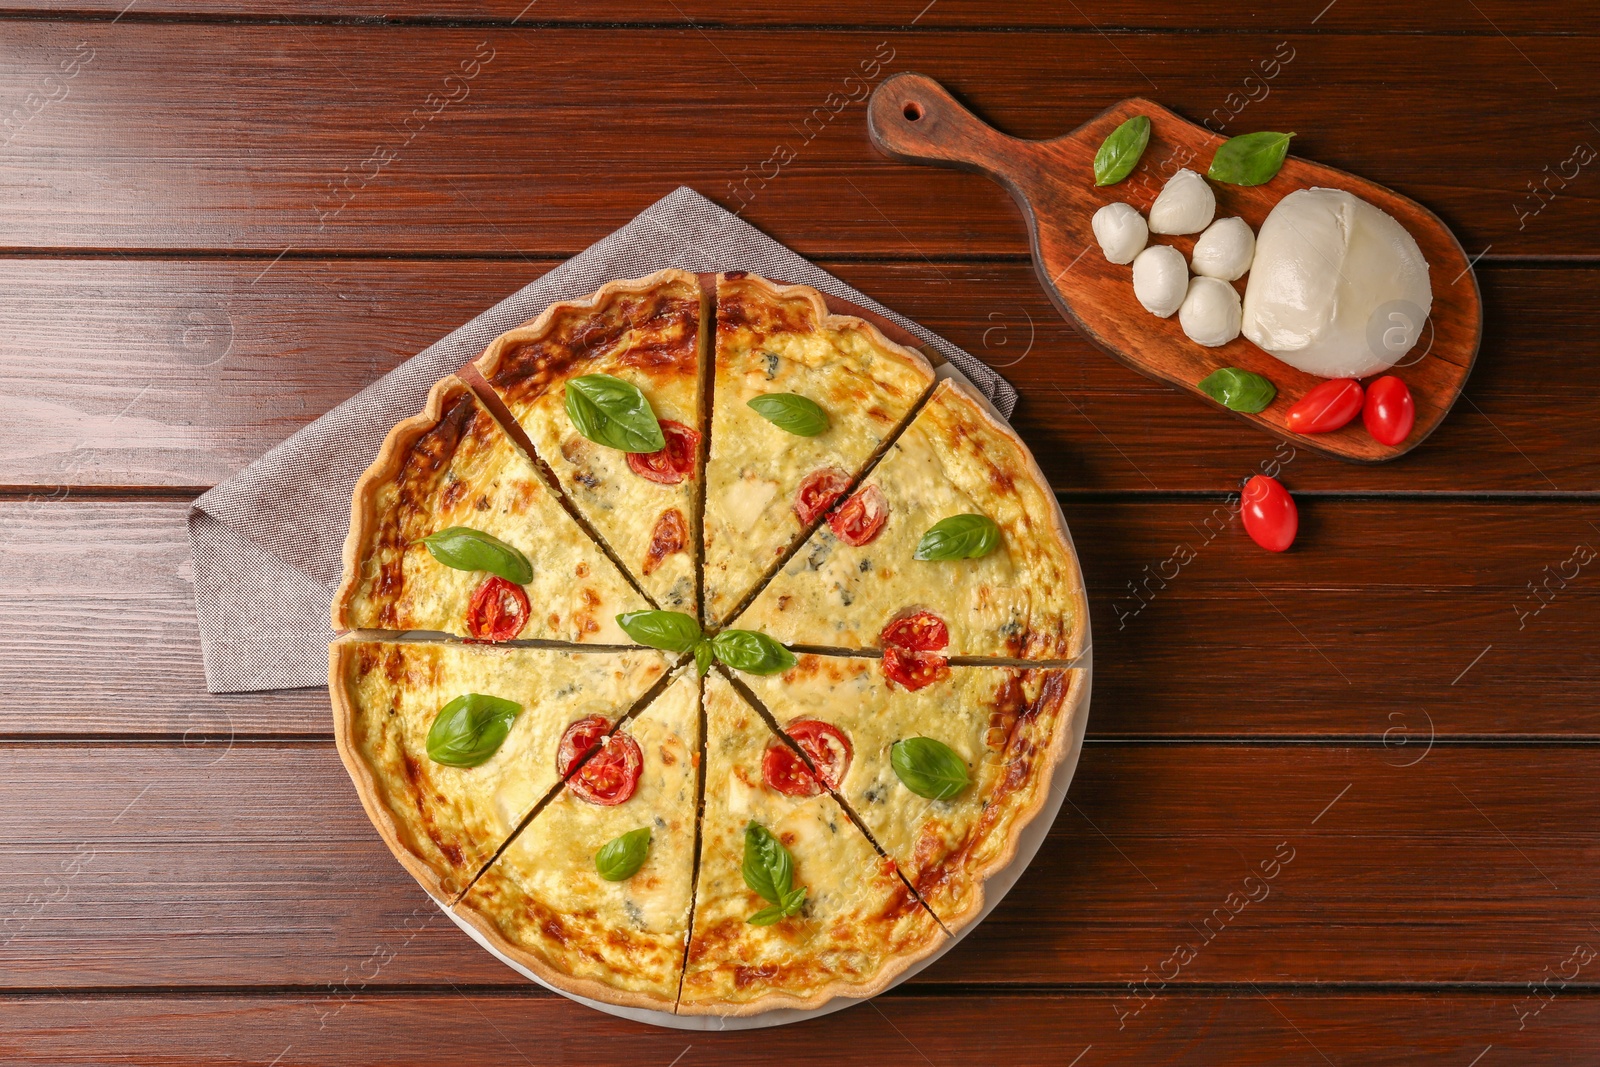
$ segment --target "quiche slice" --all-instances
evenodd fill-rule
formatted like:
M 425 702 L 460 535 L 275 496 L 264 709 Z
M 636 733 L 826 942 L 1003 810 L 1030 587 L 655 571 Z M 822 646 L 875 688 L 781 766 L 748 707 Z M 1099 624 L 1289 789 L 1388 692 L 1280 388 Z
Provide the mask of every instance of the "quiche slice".
M 684 1014 L 747 1015 L 781 1007 L 814 1008 L 835 996 L 868 997 L 882 990 L 898 974 L 939 947 L 947 935 L 830 794 L 799 797 L 783 794 L 764 779 L 763 757 L 774 736 L 756 711 L 715 671 L 705 679 L 704 699 L 707 748 L 699 868 L 690 940 L 677 1012 Z M 778 886 L 793 911 L 777 917 L 772 900 L 754 891 L 746 880 L 747 840 L 753 834 L 760 840 L 775 840 L 788 857 L 788 877 Z
M 1081 578 L 1053 494 L 1026 447 L 967 387 L 946 380 L 938 388 L 850 499 L 842 502 L 736 620 L 738 627 L 763 631 L 783 643 L 849 649 L 883 648 L 888 675 L 908 687 L 930 684 L 953 655 L 1068 661 L 1081 653 L 1086 605 Z M 993 524 L 991 548 L 977 558 L 915 559 L 922 537 L 942 521 Z M 870 538 L 842 538 L 832 527 L 834 518 L 856 507 L 857 498 L 870 498 L 882 521 Z M 970 524 L 955 549 L 979 550 Z
M 368 640 L 349 635 L 330 644 L 330 684 L 339 754 L 357 786 L 368 815 L 400 862 L 437 898 L 447 903 L 458 897 L 528 813 L 561 782 L 558 754 L 574 723 L 591 742 L 627 713 L 667 671 L 667 658 L 653 650 L 598 652 L 398 640 Z M 467 695 L 496 698 L 490 709 L 518 708 L 497 746 L 493 728 L 439 733 L 430 752 L 429 735 L 446 706 Z M 441 763 L 436 755 L 461 762 L 464 751 L 470 766 Z
M 575 994 L 611 1003 L 670 1011 L 678 994 L 689 920 L 695 848 L 699 751 L 700 684 L 692 670 L 682 672 L 659 696 L 623 725 L 534 818 L 466 894 L 456 910 L 503 952 L 548 982 Z
M 494 340 L 475 364 L 530 439 L 534 450 L 580 513 L 659 608 L 695 614 L 699 609 L 694 554 L 697 543 L 699 470 L 702 434 L 700 353 L 704 298 L 695 274 L 666 269 L 643 279 L 610 283 L 585 300 L 554 304 L 535 320 Z M 584 436 L 566 408 L 569 382 L 592 375 L 621 380 L 641 392 L 660 424 L 666 447 L 655 453 L 630 453 Z
M 737 272 L 718 276 L 711 425 L 704 519 L 704 594 L 706 620 L 715 626 L 730 615 L 860 472 L 934 384 L 933 369 L 920 353 L 892 342 L 863 319 L 830 314 L 820 292 L 805 286 L 787 286 Z M 750 406 L 752 399 L 775 406 L 776 424 Z
M 375 461 L 357 483 L 344 553 L 344 577 L 331 605 L 333 629 L 428 630 L 488 640 L 542 639 L 619 644 L 632 643 L 615 623 L 617 613 L 648 607 L 643 598 L 565 510 L 535 468 L 461 379 L 451 376 L 434 386 L 423 412 L 394 426 Z M 455 526 L 485 533 L 519 551 L 532 565 L 532 577 L 520 586 L 494 574 L 448 567 L 434 557 L 420 539 Z
M 800 789 L 834 788 L 952 934 L 982 912 L 985 880 L 1012 860 L 1020 833 L 1045 806 L 1055 769 L 1070 746 L 1083 677 L 1082 670 L 955 666 L 938 682 L 914 691 L 888 684 L 876 659 L 807 655 L 782 676 L 749 676 L 748 684 L 796 745 L 808 755 L 816 776 L 787 749 L 771 758 L 783 762 Z M 925 742 L 914 742 L 902 752 L 905 778 L 893 766 L 895 744 L 922 737 L 948 749 L 970 780 L 963 787 Z

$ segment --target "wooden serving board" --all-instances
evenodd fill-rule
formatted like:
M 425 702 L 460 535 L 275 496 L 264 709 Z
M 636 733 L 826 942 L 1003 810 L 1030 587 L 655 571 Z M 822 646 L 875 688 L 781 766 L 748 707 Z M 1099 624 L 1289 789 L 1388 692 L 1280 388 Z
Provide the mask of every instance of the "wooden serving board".
M 896 160 L 975 171 L 997 181 L 1013 195 L 1027 220 L 1036 275 L 1059 310 L 1092 342 L 1134 370 L 1180 387 L 1221 410 L 1304 447 L 1358 463 L 1390 461 L 1415 447 L 1437 427 L 1460 393 L 1475 360 L 1482 333 L 1482 302 L 1468 257 L 1446 225 L 1426 207 L 1377 184 L 1328 166 L 1290 156 L 1277 176 L 1264 185 L 1248 188 L 1210 181 L 1217 198 L 1217 217 L 1240 216 L 1257 232 L 1273 206 L 1292 191 L 1317 186 L 1347 190 L 1389 213 L 1413 235 L 1429 265 L 1434 305 L 1416 344 L 1391 370 L 1408 384 L 1416 403 L 1416 426 L 1400 446 L 1382 446 L 1367 433 L 1359 418 L 1338 432 L 1315 435 L 1294 434 L 1283 424 L 1287 409 L 1320 381 L 1264 352 L 1242 336 L 1216 349 L 1199 345 L 1185 337 L 1176 314 L 1163 320 L 1145 311 L 1133 294 L 1130 266 L 1108 263 L 1092 233 L 1091 216 L 1106 204 L 1126 201 L 1145 215 L 1167 179 L 1181 167 L 1204 174 L 1222 137 L 1150 101 L 1136 98 L 1115 104 L 1067 135 L 1047 141 L 1022 140 L 1000 133 L 971 114 L 934 79 L 905 72 L 882 81 L 869 102 L 868 124 L 875 146 Z M 1092 160 L 1105 137 L 1124 121 L 1141 113 L 1152 119 L 1151 139 L 1137 169 L 1121 183 L 1095 187 Z M 1211 400 L 1196 385 L 1212 371 L 1229 365 L 1260 373 L 1277 386 L 1277 399 L 1258 415 L 1232 412 Z M 1151 235 L 1151 243 L 1170 243 L 1188 257 L 1197 236 Z M 1233 283 L 1243 296 L 1248 275 Z

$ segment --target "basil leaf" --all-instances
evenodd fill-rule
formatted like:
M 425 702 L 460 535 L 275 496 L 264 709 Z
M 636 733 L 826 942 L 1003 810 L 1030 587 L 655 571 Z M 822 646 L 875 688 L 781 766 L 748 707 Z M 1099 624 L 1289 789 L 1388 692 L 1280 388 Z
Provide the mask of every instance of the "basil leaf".
M 420 539 L 434 559 L 448 567 L 468 571 L 485 571 L 517 584 L 526 584 L 533 579 L 533 567 L 527 557 L 516 548 L 486 533 L 469 527 L 453 526 L 436 532 Z
M 761 898 L 782 908 L 792 893 L 793 861 L 791 854 L 777 837 L 760 824 L 750 820 L 745 829 L 742 875 L 746 885 Z
M 971 783 L 967 765 L 956 752 L 942 742 L 926 737 L 918 736 L 897 741 L 891 747 L 891 765 L 900 781 L 916 795 L 935 800 L 947 800 L 961 793 Z
M 1257 132 L 1231 138 L 1219 146 L 1206 175 L 1213 180 L 1241 186 L 1254 186 L 1264 184 L 1278 173 L 1285 160 L 1290 139 L 1295 133 Z
M 773 904 L 756 912 L 747 918 L 746 922 L 751 925 L 760 927 L 774 924 L 789 915 L 782 904 Z
M 660 610 L 643 610 L 616 615 L 616 621 L 628 636 L 646 647 L 675 652 L 684 652 L 696 647 L 703 635 L 700 625 L 692 616 L 679 612 Z
M 1214 400 L 1232 410 L 1249 413 L 1259 412 L 1268 406 L 1276 396 L 1276 389 L 1270 381 L 1261 375 L 1233 367 L 1226 367 L 1213 372 L 1198 383 L 1198 388 Z
M 780 673 L 793 667 L 797 661 L 795 655 L 779 642 L 760 632 L 745 630 L 724 630 L 711 639 L 711 649 L 716 659 L 731 668 L 750 674 L 765 675 Z
M 749 925 L 760 926 L 771 925 L 799 911 L 803 906 L 807 896 L 807 887 L 800 887 L 779 903 L 773 904 L 749 916 L 746 921 Z
M 976 514 L 964 514 L 949 517 L 938 522 L 923 535 L 914 553 L 914 559 L 924 561 L 938 561 L 977 558 L 989 554 L 1000 542 L 1000 533 L 997 524 L 987 516 Z
M 642 392 L 633 384 L 610 375 L 596 374 L 571 379 L 566 385 L 566 410 L 573 424 L 583 436 L 605 446 L 632 453 L 649 453 L 665 448 L 665 439 L 656 416 Z
M 803 437 L 817 436 L 829 428 L 829 417 L 822 407 L 809 398 L 794 393 L 771 393 L 757 396 L 747 401 L 747 405 L 768 421 L 786 432 Z
M 1103 186 L 1118 183 L 1130 175 L 1140 160 L 1148 144 L 1151 131 L 1151 123 L 1148 117 L 1141 115 L 1130 118 L 1121 124 L 1107 137 L 1098 150 L 1094 159 L 1095 186 Z
M 693 651 L 696 667 L 697 675 L 702 678 L 709 672 L 713 658 L 713 651 L 711 642 L 703 638 L 694 645 Z
M 454 698 L 440 710 L 430 728 L 426 741 L 427 754 L 434 762 L 448 766 L 470 768 L 484 763 L 500 748 L 522 708 L 521 704 L 501 698 L 471 693 Z
M 647 857 L 652 834 L 651 828 L 647 826 L 622 834 L 606 844 L 596 853 L 595 862 L 597 872 L 602 879 L 614 882 L 626 880 L 638 871 Z

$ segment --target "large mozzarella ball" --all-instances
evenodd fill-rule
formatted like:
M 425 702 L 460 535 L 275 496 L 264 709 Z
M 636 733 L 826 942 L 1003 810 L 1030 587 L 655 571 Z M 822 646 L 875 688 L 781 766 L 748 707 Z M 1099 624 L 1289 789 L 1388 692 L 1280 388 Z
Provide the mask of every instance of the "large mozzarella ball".
M 1346 191 L 1312 187 L 1291 193 L 1278 202 L 1263 223 L 1245 297 L 1244 335 L 1264 350 L 1307 373 L 1327 378 L 1362 377 L 1394 365 L 1417 341 L 1433 304 L 1429 268 L 1415 239 L 1391 215 Z
M 1216 220 L 1196 240 L 1191 260 L 1193 273 L 1230 282 L 1249 272 L 1255 252 L 1255 237 L 1247 223 L 1237 216 Z
M 1150 209 L 1148 225 L 1150 231 L 1157 234 L 1174 235 L 1198 233 L 1211 223 L 1215 213 L 1215 194 L 1203 177 L 1197 173 L 1185 168 L 1178 171 L 1167 181 Z
M 1219 347 L 1239 336 L 1242 314 L 1241 298 L 1230 283 L 1214 278 L 1196 277 L 1190 281 L 1179 311 L 1180 323 L 1186 335 L 1198 344 L 1208 347 Z
M 1114 264 L 1126 264 L 1131 262 L 1139 252 L 1143 250 L 1148 240 L 1148 228 L 1144 219 L 1137 210 L 1125 203 L 1113 203 L 1100 208 L 1092 218 L 1093 232 L 1107 260 Z
M 1181 252 L 1171 246 L 1155 245 L 1145 249 L 1133 260 L 1132 273 L 1135 296 L 1145 309 L 1158 317 L 1167 318 L 1177 311 L 1186 294 L 1188 286 L 1188 273 L 1187 264 Z

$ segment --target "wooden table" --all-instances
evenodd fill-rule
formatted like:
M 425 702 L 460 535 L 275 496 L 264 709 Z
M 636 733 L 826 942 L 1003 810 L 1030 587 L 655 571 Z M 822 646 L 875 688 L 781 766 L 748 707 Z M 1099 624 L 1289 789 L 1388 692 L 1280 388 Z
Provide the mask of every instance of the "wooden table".
M 609 4 L 444 0 L 8 0 L 0 26 L 1 376 L 7 400 L 0 440 L 0 1059 L 7 1063 L 883 1063 L 1571 1064 L 1600 1056 L 1600 752 L 1600 435 L 1599 17 L 1565 2 L 1104 3 L 623 0 Z M 216 697 L 204 693 L 184 521 L 190 499 L 463 320 L 614 228 L 681 182 L 694 186 L 862 289 L 999 366 L 1024 394 L 1015 422 L 1059 490 L 1091 584 L 1098 670 L 1087 747 L 1067 804 L 1031 870 L 983 926 L 932 969 L 876 1001 L 824 1020 L 760 1034 L 682 1034 L 616 1021 L 523 983 L 444 920 L 371 831 L 335 754 L 322 690 Z M 1402 462 L 1362 468 L 1291 450 L 1104 358 L 1059 320 L 1031 277 L 1021 221 L 1003 193 L 975 176 L 890 165 L 867 145 L 861 98 L 889 72 L 931 73 L 1009 133 L 1049 137 L 1123 96 L 1147 95 L 1226 132 L 1296 130 L 1295 151 L 1389 184 L 1441 213 L 1476 260 L 1489 326 L 1464 398 L 1439 432 Z M 1302 508 L 1300 542 L 1281 557 L 1254 548 L 1229 508 L 1240 479 L 1276 462 Z

